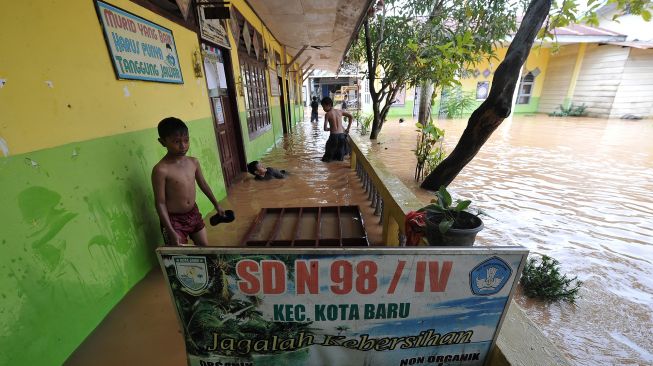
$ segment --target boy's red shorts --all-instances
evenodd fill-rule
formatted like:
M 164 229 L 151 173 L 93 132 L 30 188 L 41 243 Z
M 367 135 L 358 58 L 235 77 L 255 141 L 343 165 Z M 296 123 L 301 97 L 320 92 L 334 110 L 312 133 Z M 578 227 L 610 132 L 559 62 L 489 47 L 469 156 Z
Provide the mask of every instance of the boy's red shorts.
M 168 213 L 172 226 L 179 237 L 180 241 L 180 244 L 184 244 L 188 242 L 189 235 L 198 232 L 204 228 L 205 226 L 203 219 L 196 203 L 193 208 L 188 213 Z M 161 224 L 161 229 L 163 236 L 165 245 L 174 245 L 171 241 L 165 227 Z

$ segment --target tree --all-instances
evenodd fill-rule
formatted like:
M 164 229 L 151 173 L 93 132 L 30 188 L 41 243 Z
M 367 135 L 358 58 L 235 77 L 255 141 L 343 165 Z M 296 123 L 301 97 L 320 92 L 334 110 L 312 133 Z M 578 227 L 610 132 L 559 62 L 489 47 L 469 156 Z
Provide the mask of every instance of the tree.
M 365 62 L 367 66 L 366 75 L 373 107 L 373 118 L 371 139 L 376 139 L 400 88 L 417 85 L 420 81 L 428 80 L 437 86 L 447 86 L 457 83 L 457 76 L 485 57 L 493 57 L 493 45 L 504 38 L 515 29 L 515 14 L 513 8 L 518 2 L 514 0 L 476 0 L 463 2 L 442 0 L 387 0 L 376 3 L 384 5 L 380 15 L 366 19 L 362 30 L 348 55 L 349 61 Z M 419 120 L 425 125 L 428 120 Z
M 564 0 L 560 6 L 555 5 L 551 14 L 551 0 L 532 0 L 517 32 L 509 47 L 505 57 L 498 67 L 494 75 L 490 92 L 488 97 L 470 116 L 467 126 L 452 153 L 427 176 L 421 185 L 425 189 L 436 190 L 441 186 L 448 186 L 460 172 L 476 155 L 480 149 L 502 122 L 511 112 L 513 94 L 518 80 L 521 68 L 529 54 L 536 36 L 544 37 L 551 34 L 551 29 L 562 26 L 582 20 L 597 20 L 595 12 L 602 3 L 616 4 L 617 9 L 627 9 L 632 14 L 639 14 L 645 19 L 650 19 L 651 0 L 608 0 L 603 2 L 594 0 L 588 0 L 589 9 L 584 13 L 579 12 L 579 3 L 574 0 Z M 542 28 L 546 19 L 547 26 Z

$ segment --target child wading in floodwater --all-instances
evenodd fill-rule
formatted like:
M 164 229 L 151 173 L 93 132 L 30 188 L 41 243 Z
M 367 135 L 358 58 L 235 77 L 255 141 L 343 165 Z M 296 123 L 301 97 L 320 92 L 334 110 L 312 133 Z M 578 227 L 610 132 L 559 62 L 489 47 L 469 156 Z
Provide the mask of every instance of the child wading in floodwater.
M 222 210 L 203 176 L 197 159 L 186 155 L 189 148 L 189 136 L 187 126 L 179 118 L 169 117 L 162 120 L 158 125 L 159 141 L 167 150 L 166 154 L 154 167 L 152 173 L 152 182 L 154 193 L 156 210 L 159 216 L 165 245 L 174 245 L 187 244 L 189 235 L 196 245 L 204 246 L 208 245 L 206 231 L 202 216 L 196 204 L 196 194 L 195 181 L 212 203 L 219 215 L 224 215 L 224 211 Z
M 353 116 L 349 113 L 345 111 L 339 110 L 333 108 L 333 102 L 331 98 L 326 97 L 321 100 L 321 104 L 325 112 L 324 131 L 329 131 L 330 135 L 326 143 L 325 152 L 322 158 L 322 161 L 327 162 L 334 160 L 342 161 L 348 152 L 347 135 L 352 124 Z M 348 125 L 346 129 L 343 128 L 342 121 L 343 116 L 348 118 Z

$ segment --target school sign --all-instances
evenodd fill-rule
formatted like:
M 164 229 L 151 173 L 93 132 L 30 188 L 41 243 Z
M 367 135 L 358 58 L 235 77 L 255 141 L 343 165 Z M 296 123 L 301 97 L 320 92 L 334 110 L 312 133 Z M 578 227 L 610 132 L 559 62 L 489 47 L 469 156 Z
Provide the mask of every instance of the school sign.
M 100 1 L 96 1 L 96 8 L 117 77 L 121 79 L 126 79 L 152 81 L 168 83 L 184 83 L 172 31 L 121 9 Z
M 189 366 L 254 365 L 412 365 L 416 364 L 482 366 L 494 344 L 528 252 L 524 247 L 480 248 L 393 248 L 371 249 L 183 248 L 166 247 L 157 251 L 184 334 Z

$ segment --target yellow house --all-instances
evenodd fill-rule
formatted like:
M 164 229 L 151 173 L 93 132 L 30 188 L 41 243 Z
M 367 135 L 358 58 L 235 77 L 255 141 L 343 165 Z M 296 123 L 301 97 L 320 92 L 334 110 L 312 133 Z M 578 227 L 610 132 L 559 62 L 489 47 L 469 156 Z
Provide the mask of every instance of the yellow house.
M 627 35 L 611 30 L 583 25 L 571 25 L 554 30 L 557 43 L 541 42 L 534 46 L 521 70 L 521 77 L 515 92 L 513 114 L 553 113 L 567 107 L 584 105 L 586 114 L 593 117 L 628 118 L 646 118 L 653 115 L 653 41 L 626 41 Z M 486 59 L 473 66 L 472 70 L 459 79 L 461 91 L 475 100 L 461 113 L 469 116 L 487 97 L 495 70 L 506 54 L 508 48 L 497 48 L 495 52 L 496 58 Z M 397 100 L 388 113 L 389 119 L 417 115 L 419 94 L 413 87 L 399 93 Z M 442 99 L 443 91 L 439 90 L 431 113 L 446 115 L 446 97 Z M 371 111 L 368 92 L 363 81 L 363 110 Z M 652 24 L 646 23 L 642 21 L 640 28 L 647 27 L 653 32 Z

